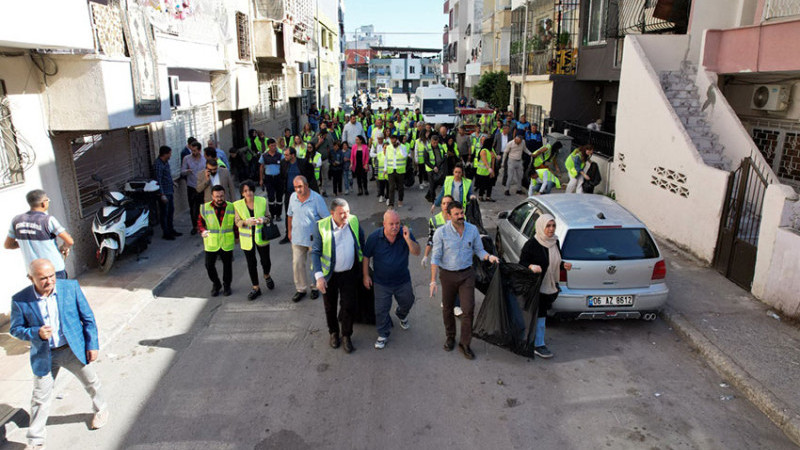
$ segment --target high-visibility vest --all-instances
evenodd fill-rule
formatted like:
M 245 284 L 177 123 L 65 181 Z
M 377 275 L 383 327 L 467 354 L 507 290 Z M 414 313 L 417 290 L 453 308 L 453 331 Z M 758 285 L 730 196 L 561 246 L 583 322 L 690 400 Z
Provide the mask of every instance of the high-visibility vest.
M 480 176 L 488 176 L 490 173 L 490 169 L 493 166 L 491 162 L 494 156 L 494 152 L 492 149 L 488 149 L 484 148 L 479 150 L 475 155 L 474 163 L 473 164 L 476 169 L 476 174 Z M 481 156 L 486 151 L 486 158 L 489 166 L 483 163 Z
M 332 131 L 334 136 L 334 137 L 336 141 L 340 141 L 341 140 L 342 128 L 338 126 L 335 127 L 334 126 Z
M 210 201 L 202 205 L 200 213 L 205 222 L 206 228 L 209 233 L 207 237 L 203 238 L 204 244 L 204 248 L 206 252 L 215 252 L 221 249 L 224 251 L 233 251 L 235 243 L 234 223 L 234 208 L 232 202 L 226 202 L 226 207 L 224 217 L 222 223 L 218 221 L 215 211 Z
M 552 154 L 552 144 L 546 144 L 541 148 L 546 149 L 534 158 L 534 167 L 538 168 L 542 166 L 551 158 Z
M 468 179 L 462 177 L 462 198 L 461 203 L 465 206 L 467 202 L 468 198 L 468 194 L 472 181 Z M 454 184 L 454 176 L 449 176 L 445 178 L 443 195 L 452 195 Z
M 253 247 L 253 229 L 255 232 L 255 242 L 257 246 L 263 246 L 269 244 L 269 240 L 262 240 L 262 224 L 257 224 L 253 227 L 245 226 L 239 227 L 239 240 L 241 249 L 250 251 Z M 266 216 L 267 201 L 264 197 L 256 195 L 254 198 L 254 217 L 258 218 L 262 218 Z M 241 219 L 248 220 L 251 216 L 244 199 L 233 202 L 234 209 Z
M 429 224 L 433 226 L 437 229 L 444 225 L 446 222 L 443 216 L 443 212 L 440 212 L 430 219 L 429 220 Z
M 410 132 L 409 134 L 409 138 L 408 142 L 409 148 L 416 148 L 416 143 L 418 131 L 416 127 L 413 127 Z
M 327 278 L 332 271 L 331 262 L 333 251 L 333 233 L 332 228 L 333 222 L 333 218 L 329 216 L 317 222 L 322 242 L 322 254 L 320 259 L 323 276 Z M 363 258 L 359 240 L 359 223 L 356 215 L 350 215 L 348 219 L 348 227 L 352 230 L 357 252 L 357 260 L 354 264 L 360 263 Z
M 227 166 L 221 158 L 217 158 L 217 161 L 218 167 L 223 168 L 228 168 Z
M 387 180 L 388 178 L 386 171 L 386 167 L 385 163 L 386 157 L 384 151 L 378 152 L 376 157 L 377 161 L 377 180 Z
M 416 142 L 415 146 L 415 150 L 416 160 L 418 164 L 424 164 L 424 153 L 430 148 L 430 144 L 424 142 L 420 140 Z
M 398 133 L 402 134 L 406 134 L 408 124 L 407 124 L 406 120 L 402 120 L 397 123 L 397 127 L 396 129 Z
M 377 137 L 379 136 L 383 136 L 383 128 L 377 128 L 373 126 L 371 130 L 370 131 L 370 138 L 374 139 L 376 143 L 377 141 Z
M 314 132 L 305 132 L 304 134 L 303 132 L 302 140 L 306 143 L 311 143 L 313 140 L 314 136 Z
M 388 174 L 396 172 L 400 174 L 405 174 L 406 170 L 406 157 L 402 155 L 402 150 L 399 144 L 396 148 L 390 143 L 384 147 L 386 155 L 385 162 L 386 167 L 384 169 L 385 173 Z M 393 159 L 394 161 L 394 165 L 390 164 Z
M 320 181 L 321 167 L 322 161 L 320 152 L 316 152 L 314 156 L 311 161 L 315 168 L 315 177 L 318 182 Z
M 561 185 L 560 181 L 550 170 L 546 168 L 538 169 L 536 171 L 538 178 L 539 182 L 544 184 L 551 181 L 555 184 L 556 188 L 560 189 Z
M 247 138 L 247 146 L 252 150 L 253 143 L 255 144 L 256 150 L 259 154 L 263 152 L 263 144 L 261 140 L 257 137 L 253 139 L 251 138 Z
M 473 136 L 471 140 L 471 154 L 473 155 L 477 155 L 480 151 L 480 139 L 476 137 Z
M 295 146 L 296 152 L 296 157 L 300 159 L 305 159 L 306 157 L 307 150 L 307 146 L 305 145 Z
M 341 122 L 344 122 L 345 116 L 346 115 L 343 109 L 339 111 L 337 111 L 335 115 L 341 124 Z
M 432 145 L 428 145 L 427 148 L 428 156 L 430 161 L 435 162 L 435 154 Z M 439 144 L 439 150 L 443 159 L 446 155 L 447 147 L 445 144 Z M 431 168 L 426 165 L 426 171 L 428 172 L 432 172 L 434 168 Z
M 571 178 L 577 178 L 578 174 L 583 168 L 583 162 L 580 157 L 580 149 L 575 149 L 567 158 L 565 162 L 565 167 L 566 167 Z M 578 167 L 575 166 L 576 162 L 578 163 Z

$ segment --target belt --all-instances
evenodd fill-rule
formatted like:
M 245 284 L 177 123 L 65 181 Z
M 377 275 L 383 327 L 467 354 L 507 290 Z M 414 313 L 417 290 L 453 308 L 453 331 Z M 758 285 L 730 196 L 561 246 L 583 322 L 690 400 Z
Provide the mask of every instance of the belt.
M 451 271 L 451 270 L 444 269 L 440 269 L 443 271 L 453 273 L 459 273 L 464 272 L 473 268 L 470 266 L 468 267 L 463 269 Z
M 69 345 L 67 344 L 65 344 L 59 347 L 51 347 L 50 350 L 51 352 L 56 351 L 63 350 L 69 347 Z

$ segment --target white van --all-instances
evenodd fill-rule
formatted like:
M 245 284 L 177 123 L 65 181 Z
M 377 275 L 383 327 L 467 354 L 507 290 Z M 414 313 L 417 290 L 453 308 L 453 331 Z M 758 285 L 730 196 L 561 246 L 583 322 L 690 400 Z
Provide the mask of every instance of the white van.
M 459 116 L 457 108 L 458 100 L 456 92 L 452 89 L 439 84 L 435 84 L 427 87 L 419 87 L 415 94 L 415 98 L 426 123 L 437 124 L 444 124 L 448 126 L 454 126 Z

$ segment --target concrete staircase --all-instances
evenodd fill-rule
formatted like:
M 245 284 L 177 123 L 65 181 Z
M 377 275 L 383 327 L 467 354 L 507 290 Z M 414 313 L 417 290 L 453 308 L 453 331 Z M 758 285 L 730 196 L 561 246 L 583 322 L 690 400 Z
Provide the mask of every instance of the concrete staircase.
M 711 132 L 711 127 L 699 101 L 699 97 L 694 80 L 698 69 L 692 63 L 684 61 L 680 70 L 660 72 L 660 83 L 669 101 L 702 158 L 707 165 L 726 171 L 731 171 L 731 163 L 723 154 L 724 148 L 718 141 L 718 136 Z

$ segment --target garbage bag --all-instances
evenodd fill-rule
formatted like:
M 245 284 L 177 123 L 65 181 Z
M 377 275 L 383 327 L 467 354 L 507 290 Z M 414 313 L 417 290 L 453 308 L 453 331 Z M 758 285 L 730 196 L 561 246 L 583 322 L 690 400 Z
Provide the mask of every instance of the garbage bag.
M 465 216 L 465 220 L 470 223 L 476 226 L 478 230 L 481 235 L 486 235 L 488 234 L 482 223 L 482 217 L 480 208 L 479 203 L 477 199 L 469 199 L 466 206 Z
M 375 325 L 376 323 L 374 299 L 374 288 L 367 289 L 359 279 L 357 294 L 357 299 L 354 316 L 354 323 L 370 325 Z M 368 272 L 371 278 L 373 275 L 373 271 L 371 267 Z
M 486 295 L 474 322 L 473 329 L 474 336 L 485 341 L 508 349 L 515 353 L 528 357 L 534 357 L 534 342 L 539 302 L 539 290 L 542 278 L 541 274 L 534 274 L 527 268 L 518 264 L 508 263 L 500 263 L 493 273 Z
M 481 259 L 474 255 L 473 256 L 473 266 L 476 278 L 475 283 L 476 288 L 485 295 L 489 287 L 496 265 Z M 496 254 L 496 250 L 494 242 L 490 236 L 486 235 L 481 235 L 481 239 L 484 247 L 484 250 L 491 254 Z
M 407 189 L 413 186 L 415 182 L 415 173 L 413 163 L 411 157 L 407 157 L 406 166 L 406 170 L 404 180 L 404 184 Z

